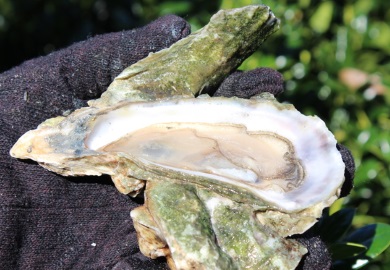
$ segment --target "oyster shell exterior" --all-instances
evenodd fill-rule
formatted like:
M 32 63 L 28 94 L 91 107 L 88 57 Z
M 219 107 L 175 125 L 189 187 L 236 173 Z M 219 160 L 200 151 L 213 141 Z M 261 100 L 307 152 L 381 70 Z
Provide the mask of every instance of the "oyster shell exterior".
M 214 15 L 206 26 L 185 38 L 177 42 L 167 49 L 154 53 L 125 69 L 122 73 L 118 75 L 109 87 L 102 95 L 100 99 L 89 101 L 90 107 L 104 107 L 114 105 L 121 101 L 130 99 L 134 101 L 151 101 L 162 98 L 173 97 L 181 98 L 186 97 L 192 97 L 196 94 L 203 92 L 208 88 L 214 87 L 220 84 L 224 78 L 234 70 L 249 56 L 272 34 L 279 29 L 279 22 L 271 11 L 269 7 L 261 5 L 253 5 L 231 10 L 222 10 Z
M 132 211 L 131 216 L 135 222 L 135 226 L 140 235 L 140 247 L 142 252 L 152 258 L 160 256 L 166 256 L 172 269 L 218 269 L 222 270 L 239 269 L 295 269 L 301 258 L 308 251 L 296 241 L 291 239 L 285 239 L 276 232 L 261 224 L 253 213 L 253 208 L 248 205 L 236 202 L 194 185 L 173 184 L 168 182 L 151 182 L 147 187 L 145 194 L 147 204 Z
M 211 98 L 205 95 L 193 97 L 208 87 L 218 84 L 278 28 L 278 22 L 267 6 L 250 6 L 217 13 L 205 28 L 176 43 L 167 49 L 151 55 L 123 71 L 114 81 L 100 99 L 90 101 L 89 106 L 75 111 L 68 116 L 49 119 L 33 130 L 23 135 L 10 151 L 13 157 L 32 159 L 51 171 L 68 176 L 109 174 L 121 193 L 136 195 L 145 188 L 145 205 L 131 212 L 142 252 L 152 258 L 166 256 L 171 269 L 294 269 L 307 251 L 300 243 L 284 237 L 306 231 L 321 215 L 322 210 L 336 200 L 344 179 L 344 164 L 336 147 L 335 138 L 319 118 L 304 116 L 291 105 L 278 103 L 272 95 L 267 94 L 247 100 L 236 98 Z
M 146 205 L 131 212 L 140 236 L 140 244 L 142 252 L 151 257 L 168 256 L 179 269 L 189 269 L 183 265 L 188 262 L 197 267 L 204 266 L 208 269 L 227 269 L 225 263 L 237 267 L 231 269 L 256 269 L 264 262 L 273 262 L 272 267 L 283 261 L 281 269 L 293 269 L 292 265 L 297 265 L 306 250 L 293 240 L 285 240 L 286 236 L 306 231 L 321 215 L 323 208 L 328 206 L 336 199 L 344 178 L 344 164 L 337 149 L 334 137 L 319 118 L 301 115 L 292 105 L 278 103 L 270 94 L 248 100 L 233 98 L 196 98 L 159 100 L 154 102 L 124 102 L 116 107 L 77 111 L 60 121 L 50 121 L 24 135 L 11 153 L 15 156 L 35 159 L 43 166 L 62 175 L 94 175 L 109 174 L 120 191 L 124 193 L 139 192 L 147 180 Z M 230 250 L 227 235 L 238 234 L 232 230 L 239 220 L 246 226 L 253 244 L 239 254 Z M 213 242 L 215 238 L 226 250 L 214 244 L 201 252 L 216 255 L 203 257 L 199 254 L 193 255 L 195 246 Z M 255 252 L 257 260 L 246 262 L 247 252 Z M 276 245 L 272 248 L 266 245 L 265 236 L 270 237 L 270 241 Z M 256 239 L 260 234 L 264 234 L 261 246 Z M 242 244 L 242 236 L 232 249 Z M 241 214 L 235 220 L 232 216 L 233 212 Z M 221 263 L 220 268 L 210 268 L 216 263 Z M 189 205 L 198 205 L 191 213 Z M 240 261 L 242 265 L 237 265 L 230 261 Z M 297 253 L 290 253 L 291 245 Z M 175 229 L 181 223 L 181 229 Z M 174 199 L 173 194 L 180 197 Z M 182 235 L 183 231 L 190 235 Z M 192 239 L 188 244 L 185 240 Z

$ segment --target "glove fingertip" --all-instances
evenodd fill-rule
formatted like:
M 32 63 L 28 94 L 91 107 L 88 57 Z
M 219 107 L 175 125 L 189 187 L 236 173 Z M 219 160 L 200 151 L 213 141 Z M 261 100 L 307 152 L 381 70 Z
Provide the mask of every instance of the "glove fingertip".
M 269 68 L 258 68 L 253 70 L 244 72 L 238 71 L 233 73 L 223 81 L 219 88 L 218 88 L 214 94 L 214 96 L 221 96 L 230 97 L 234 96 L 242 98 L 249 98 L 256 95 L 267 92 L 272 94 L 277 95 L 283 92 L 283 78 L 281 74 L 277 71 L 273 69 Z
M 330 251 L 328 249 L 327 244 L 323 241 L 318 233 L 316 224 L 305 232 L 301 234 L 292 235 L 291 238 L 297 240 L 301 244 L 306 247 L 308 252 L 302 258 L 299 264 L 296 268 L 296 270 L 307 270 L 316 269 L 327 270 L 331 269 L 332 263 L 332 259 Z
M 354 185 L 354 181 L 353 183 L 355 172 L 355 163 L 352 154 L 348 148 L 343 145 L 339 144 L 336 145 L 336 146 L 342 157 L 342 159 L 345 165 L 345 170 L 344 174 L 345 178 L 341 191 L 340 197 L 344 197 L 348 195 L 352 189 Z
M 191 30 L 191 26 L 187 21 L 180 17 L 175 15 L 166 15 L 159 18 L 144 27 L 150 31 L 156 31 L 163 37 L 167 40 L 167 46 L 189 35 Z
M 190 25 L 183 19 L 177 16 L 172 15 L 168 15 L 158 19 L 143 27 L 137 29 L 106 34 L 93 37 L 83 42 L 77 43 L 68 48 L 63 50 L 57 59 L 60 67 L 60 76 L 66 81 L 68 86 L 73 92 L 76 97 L 83 100 L 93 99 L 99 97 L 117 75 L 124 69 L 145 57 L 150 53 L 159 51 L 170 46 L 190 33 Z

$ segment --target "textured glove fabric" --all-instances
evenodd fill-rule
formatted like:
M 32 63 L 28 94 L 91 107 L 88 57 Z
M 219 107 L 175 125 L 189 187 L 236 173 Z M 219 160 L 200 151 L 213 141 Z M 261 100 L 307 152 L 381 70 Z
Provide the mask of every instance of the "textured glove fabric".
M 135 30 L 97 36 L 46 56 L 28 61 L 19 66 L 0 74 L 0 248 L 0 269 L 168 269 L 164 259 L 152 260 L 145 257 L 139 251 L 135 231 L 129 214 L 132 209 L 143 203 L 141 199 L 134 199 L 119 193 L 113 185 L 109 177 L 88 177 L 66 178 L 47 171 L 34 162 L 12 159 L 9 155 L 9 150 L 19 137 L 27 131 L 33 129 L 45 119 L 63 114 L 86 105 L 87 100 L 99 97 L 111 82 L 124 68 L 154 52 L 169 46 L 189 33 L 190 26 L 183 20 L 175 16 L 166 16 L 144 27 Z M 264 67 L 253 71 L 232 73 L 215 92 L 215 96 L 237 96 L 245 98 L 264 92 L 270 92 L 276 95 L 283 91 L 283 78 L 278 72 Z M 300 269 L 328 269 L 331 261 L 326 249 L 318 236 L 304 235 L 298 238 L 310 251 Z M 347 148 L 338 146 L 347 167 L 349 185 L 345 185 L 346 195 L 352 186 L 354 167 L 353 161 Z M 311 262 L 317 268 L 310 268 Z
M 253 70 L 244 72 L 240 71 L 236 71 L 226 78 L 219 87 L 214 94 L 214 96 L 219 96 L 232 97 L 234 96 L 242 98 L 248 98 L 261 93 L 267 92 L 272 94 L 276 96 L 277 95 L 283 92 L 283 78 L 281 74 L 275 70 L 268 68 L 258 68 Z
M 310 229 L 302 235 L 296 235 L 292 237 L 306 247 L 308 251 L 304 256 L 297 268 L 297 270 L 324 270 L 331 269 L 332 263 L 332 259 L 326 245 L 319 236 L 314 233 L 312 229 Z
M 345 165 L 345 170 L 344 177 L 345 175 L 345 180 L 341 189 L 340 197 L 344 197 L 348 195 L 351 191 L 353 187 L 353 182 L 355 174 L 355 169 L 356 169 L 354 160 L 352 155 L 349 149 L 344 146 L 340 144 L 337 144 L 337 148 L 339 151 L 342 157 L 343 161 Z

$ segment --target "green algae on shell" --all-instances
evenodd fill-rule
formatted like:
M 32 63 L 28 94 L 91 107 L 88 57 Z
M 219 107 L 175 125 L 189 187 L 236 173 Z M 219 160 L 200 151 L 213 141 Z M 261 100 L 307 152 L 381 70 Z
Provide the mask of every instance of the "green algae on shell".
M 123 100 L 130 99 L 134 101 L 147 101 L 170 97 L 192 97 L 207 88 L 215 87 L 229 74 L 234 70 L 249 56 L 273 33 L 279 29 L 279 22 L 267 6 L 253 5 L 231 10 L 221 10 L 213 16 L 205 27 L 177 42 L 170 47 L 150 55 L 124 70 L 112 83 L 100 99 L 89 101 L 89 105 L 95 107 L 104 107 L 116 104 Z

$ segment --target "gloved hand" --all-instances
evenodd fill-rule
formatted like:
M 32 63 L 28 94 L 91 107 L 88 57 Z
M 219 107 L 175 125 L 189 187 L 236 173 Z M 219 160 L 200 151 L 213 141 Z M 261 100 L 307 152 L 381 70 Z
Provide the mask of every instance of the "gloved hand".
M 47 118 L 56 116 L 86 105 L 87 100 L 99 97 L 115 77 L 126 67 L 145 57 L 150 53 L 168 47 L 173 43 L 189 34 L 190 26 L 182 19 L 175 16 L 166 16 L 140 29 L 98 36 L 43 57 L 31 60 L 0 75 L 0 244 L 0 269 L 166 269 L 165 262 L 148 259 L 139 252 L 136 236 L 130 216 L 130 210 L 139 205 L 139 202 L 119 193 L 107 177 L 66 178 L 50 172 L 33 162 L 17 160 L 9 157 L 9 150 L 19 137 L 28 130 L 33 129 Z
M 164 260 L 150 260 L 139 252 L 136 236 L 129 213 L 131 209 L 142 204 L 142 200 L 131 198 L 118 193 L 108 177 L 66 178 L 49 172 L 33 162 L 12 159 L 9 155 L 9 150 L 19 137 L 48 118 L 63 114 L 86 105 L 87 100 L 99 97 L 113 79 L 117 75 L 125 68 L 153 52 L 166 47 L 189 34 L 189 25 L 183 20 L 175 16 L 166 16 L 142 28 L 135 30 L 98 36 L 46 56 L 28 61 L 0 75 L 0 204 L 0 269 L 112 269 L 167 269 Z M 248 98 L 261 92 L 281 93 L 283 89 L 282 75 L 271 69 L 262 68 L 247 72 L 236 72 L 230 75 L 215 92 L 216 96 L 236 96 Z M 328 265 L 330 258 L 325 246 L 316 235 L 308 234 L 297 238 L 309 248 L 310 253 L 300 267 L 304 269 L 327 269 L 324 267 L 317 268 L 319 262 Z M 354 165 L 348 150 L 340 146 L 344 161 L 347 165 L 346 176 L 348 176 L 343 189 L 343 194 L 347 194 L 352 184 Z

